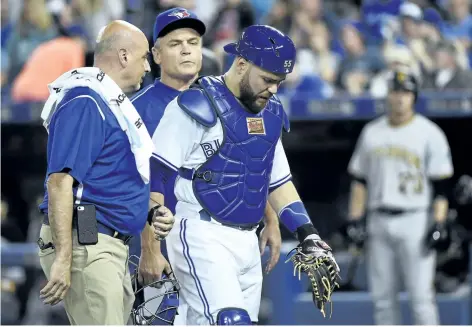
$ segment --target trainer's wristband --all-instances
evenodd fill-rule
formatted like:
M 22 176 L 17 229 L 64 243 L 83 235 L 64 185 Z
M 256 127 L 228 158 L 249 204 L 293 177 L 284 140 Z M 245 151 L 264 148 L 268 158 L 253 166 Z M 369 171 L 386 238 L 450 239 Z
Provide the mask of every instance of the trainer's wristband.
M 152 220 L 155 214 L 155 213 L 161 206 L 162 205 L 158 204 L 157 205 L 153 207 L 149 210 L 147 218 L 147 222 L 152 226 Z
M 306 232 L 307 233 L 312 234 L 318 234 L 318 233 L 312 224 L 308 214 L 302 202 L 300 201 L 296 201 L 287 205 L 280 210 L 279 215 L 280 220 L 289 231 L 293 233 L 296 233 L 299 240 L 303 240 L 302 236 L 307 236 Z

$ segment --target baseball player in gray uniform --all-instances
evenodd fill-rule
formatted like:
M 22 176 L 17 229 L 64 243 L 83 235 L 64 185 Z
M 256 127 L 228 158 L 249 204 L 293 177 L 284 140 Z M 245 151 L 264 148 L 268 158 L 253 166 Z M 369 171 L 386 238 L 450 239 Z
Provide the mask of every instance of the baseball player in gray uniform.
M 348 171 L 352 177 L 349 217 L 350 229 L 360 231 L 365 217 L 366 225 L 369 285 L 374 303 L 374 323 L 393 325 L 401 323 L 400 307 L 397 298 L 400 276 L 408 292 L 414 320 L 417 325 L 438 325 L 439 321 L 433 285 L 435 270 L 435 252 L 428 249 L 425 243 L 431 225 L 440 226 L 444 224 L 448 210 L 448 201 L 446 197 L 447 181 L 453 174 L 453 167 L 448 142 L 444 133 L 437 125 L 425 117 L 414 112 L 414 105 L 417 97 L 418 85 L 415 77 L 406 72 L 393 71 L 387 101 L 388 109 L 386 114 L 368 123 L 362 131 L 349 165 Z M 356 236 L 362 233 L 351 233 Z

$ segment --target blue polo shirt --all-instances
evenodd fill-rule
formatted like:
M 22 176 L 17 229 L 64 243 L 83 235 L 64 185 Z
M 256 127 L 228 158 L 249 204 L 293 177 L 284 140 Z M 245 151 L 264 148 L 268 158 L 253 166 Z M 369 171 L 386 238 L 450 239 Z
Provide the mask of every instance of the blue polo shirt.
M 140 115 L 148 131 L 152 137 L 160 121 L 169 102 L 179 95 L 181 92 L 162 83 L 160 79 L 156 79 L 154 83 L 136 93 L 131 99 L 131 101 Z M 164 194 L 165 206 L 171 210 L 175 215 L 175 209 L 177 202 L 174 192 L 175 178 L 176 180 L 177 174 L 176 173 L 168 179 L 164 189 L 161 188 L 160 177 L 158 172 L 159 166 L 158 168 L 151 159 L 151 192 L 158 192 Z M 154 146 L 158 147 L 158 143 Z
M 73 190 L 74 200 L 87 204 L 94 204 L 96 208 L 97 220 L 113 229 L 126 235 L 138 235 L 145 226 L 150 192 L 150 185 L 144 183 L 137 169 L 135 158 L 131 150 L 129 140 L 125 132 L 121 128 L 116 118 L 107 104 L 95 91 L 86 87 L 78 87 L 69 91 L 59 103 L 50 123 L 47 150 L 47 172 L 45 184 L 45 195 L 44 200 L 39 207 L 42 212 L 48 213 L 47 177 L 53 173 L 67 171 L 75 180 Z

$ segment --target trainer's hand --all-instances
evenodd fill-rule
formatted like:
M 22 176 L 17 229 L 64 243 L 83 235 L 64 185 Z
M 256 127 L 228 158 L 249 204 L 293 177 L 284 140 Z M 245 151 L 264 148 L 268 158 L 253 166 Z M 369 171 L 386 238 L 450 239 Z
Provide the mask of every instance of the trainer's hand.
M 148 285 L 152 283 L 161 279 L 163 271 L 168 275 L 172 273 L 171 268 L 168 262 L 162 254 L 163 253 L 143 250 L 141 254 L 139 262 L 138 275 L 138 280 L 141 285 Z
M 164 206 L 160 206 L 156 211 L 152 219 L 152 225 L 154 229 L 155 238 L 158 240 L 163 240 L 169 233 L 173 226 L 175 221 L 174 217 L 172 213 L 169 209 Z
M 71 283 L 71 262 L 69 259 L 68 261 L 60 260 L 56 258 L 53 263 L 51 267 L 50 276 L 49 280 L 47 284 L 40 292 L 40 298 L 43 300 L 44 304 L 49 304 L 52 306 L 57 304 L 64 299 L 69 288 Z
M 269 246 L 270 250 L 270 254 L 269 261 L 266 263 L 265 272 L 267 274 L 274 268 L 278 261 L 280 256 L 281 244 L 282 243 L 280 229 L 278 224 L 267 224 L 262 230 L 260 234 L 259 241 L 260 252 L 262 256 L 267 245 Z

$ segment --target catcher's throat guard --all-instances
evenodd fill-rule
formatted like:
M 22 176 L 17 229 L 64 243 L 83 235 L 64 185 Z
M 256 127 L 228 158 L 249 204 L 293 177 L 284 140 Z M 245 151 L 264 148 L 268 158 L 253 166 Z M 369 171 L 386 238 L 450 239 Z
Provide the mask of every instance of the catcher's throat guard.
M 130 264 L 136 267 L 135 272 L 131 271 L 132 275 L 132 284 L 136 299 L 131 312 L 131 317 L 133 325 L 172 325 L 177 314 L 179 303 L 179 291 L 180 287 L 178 282 L 172 274 L 169 276 L 163 275 L 161 279 L 146 285 L 141 285 L 138 280 L 138 275 L 139 257 L 133 255 L 129 257 Z
M 323 241 L 319 239 L 306 239 L 298 245 L 298 246 L 288 253 L 286 263 L 290 261 L 294 264 L 294 276 L 298 274 L 298 278 L 301 279 L 301 274 L 304 273 L 308 276 L 312 289 L 313 301 L 324 317 L 326 317 L 326 313 L 325 309 L 326 303 L 330 303 L 330 318 L 332 314 L 332 301 L 331 296 L 335 289 L 340 287 L 338 282 L 340 279 L 339 272 L 339 268 L 331 253 L 331 248 Z

